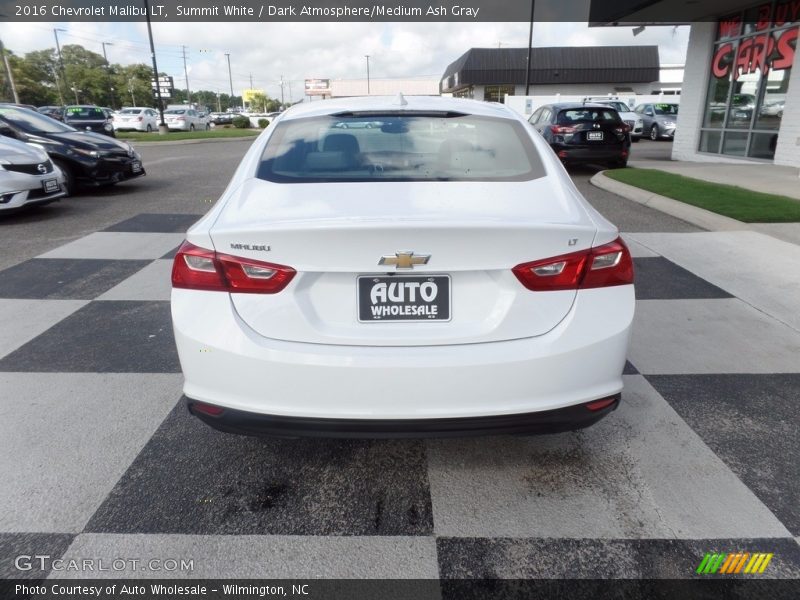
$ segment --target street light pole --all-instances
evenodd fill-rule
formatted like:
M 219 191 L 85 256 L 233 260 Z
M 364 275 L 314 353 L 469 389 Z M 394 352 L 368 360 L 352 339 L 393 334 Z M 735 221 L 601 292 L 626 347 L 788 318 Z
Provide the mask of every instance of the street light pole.
M 183 60 L 184 69 L 187 92 L 188 103 L 191 105 L 191 95 L 188 77 L 188 73 L 186 59 L 186 46 L 182 46 Z
M 534 22 L 534 16 L 535 0 L 531 0 L 531 6 L 530 23 L 527 58 L 526 65 L 526 72 L 525 95 L 528 96 L 530 92 L 530 76 L 532 52 L 532 42 Z
M 149 0 L 144 0 L 145 13 L 152 61 L 154 76 L 156 84 L 156 94 L 158 102 L 159 116 L 160 116 L 159 129 L 159 134 L 166 134 L 168 130 L 164 120 L 164 115 L 162 99 L 160 89 L 159 73 L 158 71 L 150 18 L 149 4 Z
M 15 83 L 8 59 L 6 55 L 5 49 L 1 40 L 0 41 L 0 54 L 2 54 L 2 58 L 6 76 L 10 86 L 13 98 L 15 103 L 19 104 L 19 98 Z
M 65 74 L 65 70 L 58 37 L 58 31 L 66 32 L 66 29 L 57 28 L 53 28 L 57 50 L 58 61 L 62 79 L 66 87 L 70 87 Z M 62 103 L 63 105 L 63 98 L 60 87 L 57 80 L 56 84 L 57 83 L 59 94 Z
M 225 53 L 227 60 L 228 69 L 229 73 L 230 95 L 229 102 L 229 107 L 233 104 L 233 93 L 232 76 L 230 60 L 230 53 Z
M 365 55 L 366 61 L 367 84 L 367 94 L 369 97 L 370 93 L 370 78 L 369 65 L 369 61 L 370 55 Z
M 115 110 L 115 105 L 114 90 L 111 79 L 110 66 L 107 58 L 106 47 L 108 45 L 113 45 L 113 43 L 107 42 L 101 42 L 103 50 L 103 54 L 105 62 L 105 64 L 111 99 L 111 108 Z

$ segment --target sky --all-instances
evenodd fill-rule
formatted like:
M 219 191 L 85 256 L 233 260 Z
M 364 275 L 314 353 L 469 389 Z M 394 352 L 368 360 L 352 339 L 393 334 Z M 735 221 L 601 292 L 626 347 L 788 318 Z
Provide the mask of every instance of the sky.
M 226 53 L 230 54 L 234 94 L 250 87 L 250 76 L 256 89 L 262 89 L 271 97 L 281 98 L 280 78 L 284 79 L 285 100 L 302 100 L 304 78 L 366 78 L 366 54 L 370 55 L 370 78 L 441 77 L 447 65 L 472 47 L 523 47 L 527 46 L 529 25 L 524 23 L 181 23 L 152 23 L 159 70 L 173 76 L 176 87 L 185 88 L 182 49 L 185 45 L 190 88 L 226 92 L 230 90 Z M 53 28 L 66 29 L 58 34 L 61 45 L 78 44 L 102 54 L 101 42 L 107 42 L 108 60 L 113 63 L 151 63 L 145 23 L 79 22 L 74 23 L 21 23 L 0 25 L 0 37 L 7 48 L 17 54 L 55 47 Z M 538 22 L 534 29 L 534 46 L 658 45 L 661 63 L 684 63 L 689 31 L 688 27 L 649 27 L 635 38 L 630 26 L 608 27 L 590 27 L 584 22 Z

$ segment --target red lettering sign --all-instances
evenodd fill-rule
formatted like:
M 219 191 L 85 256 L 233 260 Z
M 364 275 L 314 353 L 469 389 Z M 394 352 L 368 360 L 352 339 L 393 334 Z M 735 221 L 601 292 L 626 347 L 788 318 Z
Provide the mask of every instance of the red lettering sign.
M 787 23 L 797 21 L 800 16 L 800 0 L 792 0 L 777 5 L 776 8 L 774 22 L 775 26 L 781 26 Z
M 733 43 L 727 43 L 720 46 L 714 56 L 712 63 L 712 72 L 715 78 L 726 78 L 730 72 L 733 58 Z
M 787 69 L 792 67 L 797 44 L 798 32 L 798 27 L 787 30 L 781 34 L 777 42 L 777 49 L 780 56 L 772 61 L 771 68 L 775 70 Z
M 761 31 L 770 27 L 771 23 L 771 4 L 765 4 L 758 7 L 758 18 L 755 27 L 756 31 Z
M 719 26 L 719 34 L 718 39 L 722 39 L 736 36 L 740 34 L 741 28 L 741 16 L 732 19 L 720 21 Z

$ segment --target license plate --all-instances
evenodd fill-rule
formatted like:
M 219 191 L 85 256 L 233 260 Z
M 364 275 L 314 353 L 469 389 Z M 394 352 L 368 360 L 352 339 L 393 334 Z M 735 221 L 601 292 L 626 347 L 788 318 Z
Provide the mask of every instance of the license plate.
M 594 131 L 590 132 L 587 132 L 587 139 L 590 140 L 598 140 L 602 141 L 604 136 L 602 131 Z
M 357 283 L 358 291 L 358 317 L 360 322 L 415 321 L 450 321 L 450 276 L 360 276 Z
M 133 161 L 131 164 L 131 169 L 133 173 L 137 173 L 142 171 L 142 165 L 140 161 Z
M 42 186 L 45 193 L 53 193 L 59 191 L 59 185 L 57 179 L 47 179 L 42 182 Z

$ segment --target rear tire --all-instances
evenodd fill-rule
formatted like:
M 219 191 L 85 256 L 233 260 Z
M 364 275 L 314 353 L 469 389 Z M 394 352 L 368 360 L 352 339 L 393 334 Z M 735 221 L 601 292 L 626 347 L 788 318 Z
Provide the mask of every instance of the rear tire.
M 650 140 L 654 141 L 658 140 L 660 136 L 660 132 L 658 126 L 659 125 L 653 124 L 650 130 L 649 136 Z
M 76 184 L 74 174 L 70 166 L 69 166 L 63 161 L 54 158 L 53 162 L 62 172 L 65 178 L 64 187 L 67 193 L 66 197 L 73 196 L 76 190 Z
M 634 143 L 638 143 L 640 141 L 640 137 L 632 137 L 631 140 Z
M 195 128 L 193 124 L 190 124 L 189 131 L 192 132 L 196 129 Z
M 147 133 L 151 133 L 152 131 L 152 126 L 148 123 L 146 127 L 146 131 Z

